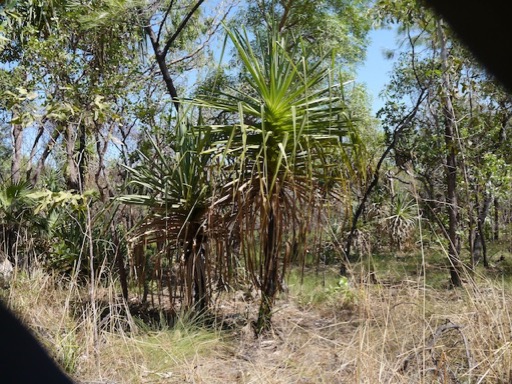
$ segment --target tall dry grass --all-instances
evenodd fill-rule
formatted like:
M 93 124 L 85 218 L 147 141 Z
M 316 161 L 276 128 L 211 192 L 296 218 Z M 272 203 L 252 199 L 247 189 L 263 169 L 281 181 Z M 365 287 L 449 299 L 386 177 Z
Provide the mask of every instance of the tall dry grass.
M 72 279 L 62 279 L 35 268 L 30 275 L 17 271 L 9 289 L 1 291 L 2 298 L 34 332 L 65 370 L 81 382 L 114 383 L 508 383 L 512 381 L 511 314 L 512 296 L 508 283 L 468 275 L 463 289 L 435 289 L 426 284 L 424 276 L 375 284 L 341 281 L 329 270 L 324 275 L 308 274 L 301 285 L 298 276 L 289 278 L 288 292 L 279 299 L 275 308 L 273 332 L 263 337 L 255 338 L 250 324 L 257 316 L 257 297 L 236 293 L 219 297 L 214 308 L 219 321 L 207 327 L 185 318 L 172 328 L 150 326 L 131 316 L 113 288 L 115 281 L 96 286 L 97 303 L 94 317 L 89 302 L 89 287 L 82 286 Z M 95 326 L 99 334 L 97 346 L 94 338 Z

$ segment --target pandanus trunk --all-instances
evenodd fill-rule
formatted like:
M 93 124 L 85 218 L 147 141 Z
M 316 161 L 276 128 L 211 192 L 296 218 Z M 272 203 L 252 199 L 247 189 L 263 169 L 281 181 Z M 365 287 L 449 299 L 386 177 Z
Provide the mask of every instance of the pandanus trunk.
M 185 245 L 185 269 L 186 299 L 187 305 L 192 306 L 197 313 L 202 313 L 207 309 L 208 303 L 208 297 L 206 283 L 205 251 L 203 245 L 203 236 L 201 228 L 193 228 L 193 232 L 190 232 L 191 236 L 187 236 L 188 239 Z
M 256 330 L 258 334 L 270 328 L 271 322 L 272 310 L 276 294 L 278 290 L 278 249 L 277 245 L 278 231 L 274 209 L 271 204 L 269 208 L 266 224 L 266 229 L 263 233 L 263 258 L 264 256 L 263 265 L 264 269 L 262 272 L 261 300 L 258 317 L 256 325 Z

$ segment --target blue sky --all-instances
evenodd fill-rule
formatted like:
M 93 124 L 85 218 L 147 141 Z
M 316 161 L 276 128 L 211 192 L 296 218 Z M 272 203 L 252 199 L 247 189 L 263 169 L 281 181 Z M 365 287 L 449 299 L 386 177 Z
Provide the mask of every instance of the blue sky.
M 397 48 L 396 33 L 396 29 L 380 29 L 369 32 L 371 41 L 367 51 L 367 55 L 365 63 L 358 68 L 356 82 L 366 84 L 367 88 L 373 99 L 372 111 L 375 114 L 383 105 L 385 101 L 378 96 L 381 91 L 389 79 L 389 74 L 392 70 L 393 60 L 385 58 L 384 51 Z

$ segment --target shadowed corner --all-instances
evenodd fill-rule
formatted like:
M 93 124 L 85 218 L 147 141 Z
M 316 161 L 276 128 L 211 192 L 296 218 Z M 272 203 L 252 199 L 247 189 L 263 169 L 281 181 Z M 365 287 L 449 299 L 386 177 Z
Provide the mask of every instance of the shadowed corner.
M 512 91 L 512 77 L 510 69 L 509 51 L 506 47 L 506 43 L 512 38 L 512 31 L 509 26 L 510 20 L 507 3 L 499 0 L 494 0 L 483 2 L 476 0 L 469 1 L 465 0 L 428 0 L 425 2 L 444 18 L 459 37 L 475 56 L 502 84 L 508 91 Z
M 34 337 L 8 309 L 0 301 L 0 339 L 2 343 L 0 350 L 0 378 L 1 383 L 6 384 L 14 383 L 19 384 L 42 383 L 65 384 L 71 384 L 74 382 L 66 376 L 60 369 Z

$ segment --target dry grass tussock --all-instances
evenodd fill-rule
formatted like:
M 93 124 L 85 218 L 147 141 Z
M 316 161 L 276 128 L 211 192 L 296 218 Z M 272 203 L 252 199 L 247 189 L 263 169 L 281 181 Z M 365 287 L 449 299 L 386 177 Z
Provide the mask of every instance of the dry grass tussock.
M 462 290 L 436 290 L 424 285 L 424 281 L 408 280 L 383 284 L 338 283 L 334 275 L 326 280 L 311 274 L 301 287 L 297 278 L 290 278 L 289 292 L 280 298 L 275 308 L 273 333 L 255 339 L 249 322 L 255 318 L 257 298 L 251 299 L 239 292 L 219 298 L 216 302 L 217 322 L 215 326 L 202 327 L 190 320 L 182 320 L 172 328 L 150 327 L 130 316 L 111 290 L 97 287 L 97 296 L 103 298 L 96 307 L 97 315 L 93 316 L 87 302 L 87 290 L 69 282 L 35 270 L 30 276 L 18 273 L 8 290 L 3 290 L 0 295 L 34 332 L 60 363 L 78 382 L 91 383 L 422 383 L 510 383 L 512 379 L 512 321 L 511 317 L 512 295 L 504 283 L 498 284 L 485 280 L 466 284 Z M 93 318 L 97 319 L 99 337 L 95 343 Z

